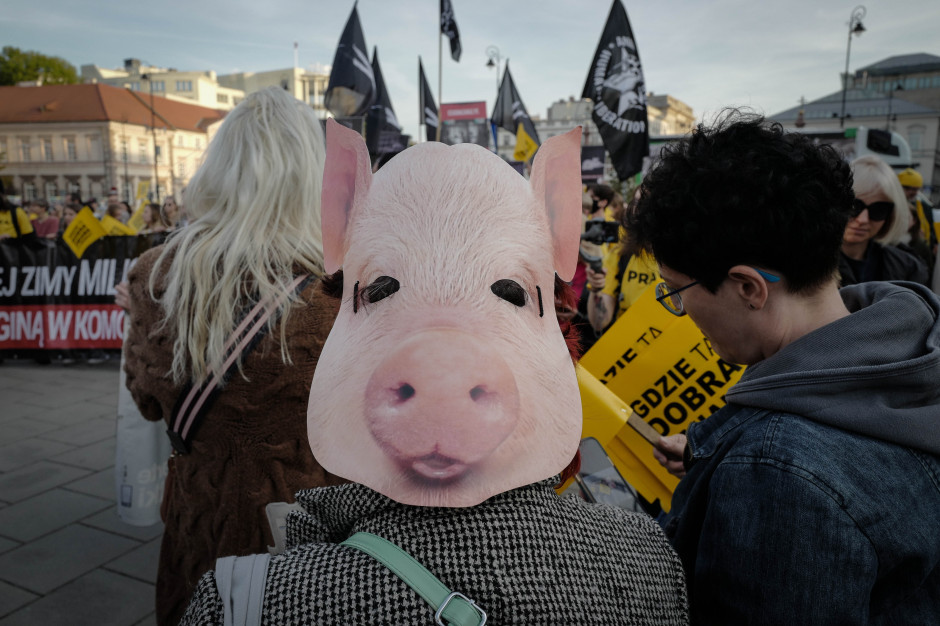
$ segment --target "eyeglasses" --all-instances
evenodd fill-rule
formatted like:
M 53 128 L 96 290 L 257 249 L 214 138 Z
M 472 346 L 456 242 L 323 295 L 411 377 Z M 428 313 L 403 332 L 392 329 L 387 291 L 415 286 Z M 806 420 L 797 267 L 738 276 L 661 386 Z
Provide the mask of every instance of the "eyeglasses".
M 878 201 L 868 204 L 856 198 L 853 204 L 852 218 L 857 217 L 863 211 L 867 209 L 870 221 L 882 221 L 892 214 L 895 207 L 894 203 L 889 201 Z
M 670 291 L 668 285 L 664 282 L 659 282 L 655 287 L 656 300 L 668 311 L 677 316 L 682 316 L 686 314 L 680 292 L 698 284 L 698 279 L 682 287 Z M 775 283 L 781 281 L 779 277 L 763 270 L 756 268 L 752 268 L 756 271 L 766 280 L 771 283 Z

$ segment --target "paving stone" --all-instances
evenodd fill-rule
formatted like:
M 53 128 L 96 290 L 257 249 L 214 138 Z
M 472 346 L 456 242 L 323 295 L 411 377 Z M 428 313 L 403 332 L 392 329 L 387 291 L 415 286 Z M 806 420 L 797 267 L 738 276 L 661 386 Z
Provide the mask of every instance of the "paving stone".
M 0 555 L 0 579 L 37 593 L 45 594 L 139 546 L 138 542 L 81 525 L 75 524 Z M 142 611 L 141 617 L 147 613 Z
M 87 469 L 98 471 L 112 467 L 115 462 L 115 438 L 111 437 L 102 441 L 57 455 L 49 459 L 56 462 L 81 467 Z
M 134 625 L 135 626 L 156 626 L 157 622 L 156 623 L 155 612 Z
M 42 408 L 39 413 L 32 414 L 33 418 L 63 426 L 72 426 L 91 420 L 111 417 L 113 420 L 116 415 L 116 409 L 112 411 L 96 402 L 86 401 L 55 408 Z
M 52 593 L 13 613 L 0 622 L 1 626 L 23 626 L 40 624 L 44 626 L 126 626 L 136 623 L 153 611 L 154 599 L 154 586 L 112 572 L 97 569 L 73 581 Z
M 21 545 L 17 542 L 3 537 L 0 537 L 0 554 L 1 554 Z
M 75 449 L 75 447 L 66 443 L 38 438 L 32 438 L 19 441 L 0 447 L 0 472 L 7 472 Z
M 5 390 L 0 390 L 0 394 L 3 398 L 3 409 L 0 413 L 0 423 L 11 421 L 34 416 L 41 413 L 47 409 L 33 405 L 29 405 L 19 398 L 17 392 L 13 392 Z
M 0 429 L 0 447 L 26 439 L 32 438 L 40 434 L 56 430 L 58 427 L 54 424 L 36 419 L 31 417 L 5 421 Z
M 115 505 L 113 501 L 108 509 L 82 520 L 82 524 L 141 541 L 149 541 L 162 535 L 164 528 L 162 522 L 149 526 L 135 526 L 124 522 L 118 517 Z
M 70 443 L 76 446 L 82 446 L 101 441 L 115 436 L 116 422 L 116 415 L 109 419 L 101 418 L 85 421 L 85 422 L 43 433 L 41 438 L 64 443 Z
M 77 521 L 112 505 L 113 504 L 105 500 L 63 489 L 54 489 L 0 510 L 0 535 L 24 542 L 30 541 Z
M 63 486 L 67 489 L 94 496 L 113 502 L 115 501 L 115 496 L 116 486 L 113 468 L 109 468 L 64 485 Z
M 0 581 L 0 617 L 8 614 L 39 597 L 39 596 Z
M 66 394 L 50 393 L 49 388 L 42 392 L 33 392 L 31 397 L 23 403 L 43 408 L 55 408 L 69 405 L 75 401 Z
M 45 461 L 41 461 L 0 475 L 0 500 L 10 503 L 17 502 L 69 482 L 88 475 L 89 471 L 83 469 Z
M 145 582 L 155 584 L 159 559 L 161 539 L 155 539 L 106 564 L 105 568 Z

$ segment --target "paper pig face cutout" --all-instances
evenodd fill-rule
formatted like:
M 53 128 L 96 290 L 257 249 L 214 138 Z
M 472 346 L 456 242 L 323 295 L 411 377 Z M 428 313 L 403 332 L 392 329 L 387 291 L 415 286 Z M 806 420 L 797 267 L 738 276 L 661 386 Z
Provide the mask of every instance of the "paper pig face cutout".
M 580 229 L 580 129 L 546 140 L 536 156 L 531 185 L 496 155 L 476 145 L 421 144 L 403 151 L 373 176 L 367 150 L 359 134 L 328 121 L 322 216 L 326 272 L 345 269 L 342 308 L 321 354 L 312 384 L 308 410 L 308 433 L 314 456 L 331 472 L 366 485 L 404 504 L 435 506 L 471 506 L 501 492 L 555 475 L 573 459 L 581 437 L 581 406 L 574 368 L 553 311 L 554 272 L 569 281 L 575 271 Z

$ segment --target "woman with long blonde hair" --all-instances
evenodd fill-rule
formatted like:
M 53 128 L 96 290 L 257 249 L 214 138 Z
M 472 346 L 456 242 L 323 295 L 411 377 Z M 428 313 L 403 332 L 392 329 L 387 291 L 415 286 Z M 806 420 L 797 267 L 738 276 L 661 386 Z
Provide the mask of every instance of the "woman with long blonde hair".
M 209 147 L 204 162 L 186 188 L 190 224 L 172 235 L 167 244 L 143 254 L 129 276 L 130 329 L 125 339 L 127 385 L 146 419 L 168 421 L 176 452 L 171 459 L 162 508 L 165 525 L 157 584 L 157 619 L 160 624 L 177 623 L 200 576 L 221 556 L 261 552 L 272 542 L 263 507 L 271 501 L 291 501 L 296 490 L 342 482 L 323 471 L 310 452 L 306 435 L 307 396 L 319 353 L 336 316 L 336 302 L 321 293 L 323 265 L 320 220 L 320 196 L 324 154 L 323 132 L 311 109 L 282 90 L 273 88 L 251 94 L 229 114 Z M 229 344 L 235 336 L 244 339 L 234 351 Z

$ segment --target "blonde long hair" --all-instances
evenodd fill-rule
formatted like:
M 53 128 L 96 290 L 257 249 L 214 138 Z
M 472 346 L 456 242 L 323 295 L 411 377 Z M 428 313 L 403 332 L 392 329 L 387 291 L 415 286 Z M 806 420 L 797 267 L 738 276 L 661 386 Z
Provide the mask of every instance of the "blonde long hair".
M 165 323 L 174 338 L 172 376 L 176 384 L 203 380 L 211 370 L 221 370 L 225 343 L 246 307 L 263 298 L 277 299 L 286 292 L 297 273 L 323 274 L 320 202 L 325 146 L 321 127 L 311 108 L 282 90 L 273 87 L 251 94 L 229 114 L 208 148 L 207 155 L 187 187 L 187 206 L 192 222 L 173 236 L 161 255 L 150 278 L 150 292 L 154 295 L 155 285 L 170 257 L 162 303 Z M 280 323 L 281 356 L 284 363 L 290 363 L 284 323 Z M 285 322 L 294 297 L 279 306 L 280 321 Z M 273 315 L 267 324 L 270 332 L 276 320 Z

